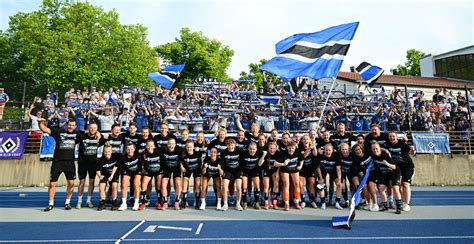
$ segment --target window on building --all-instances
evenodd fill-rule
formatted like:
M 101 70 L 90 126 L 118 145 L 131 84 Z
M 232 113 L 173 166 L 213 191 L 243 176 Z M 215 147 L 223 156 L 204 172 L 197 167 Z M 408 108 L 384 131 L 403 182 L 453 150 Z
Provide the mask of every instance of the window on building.
M 435 76 L 441 77 L 452 78 L 467 80 L 474 80 L 474 54 L 470 54 L 466 55 L 459 55 L 442 59 L 436 60 L 435 61 L 436 72 Z

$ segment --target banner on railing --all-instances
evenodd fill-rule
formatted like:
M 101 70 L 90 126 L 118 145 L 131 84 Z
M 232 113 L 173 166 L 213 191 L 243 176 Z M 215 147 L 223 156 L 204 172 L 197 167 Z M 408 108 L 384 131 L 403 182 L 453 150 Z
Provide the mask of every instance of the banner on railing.
M 449 133 L 412 133 L 413 144 L 417 153 L 443 153 L 448 154 L 450 153 L 449 140 Z
M 27 132 L 0 132 L 0 160 L 22 159 L 23 157 L 27 136 Z

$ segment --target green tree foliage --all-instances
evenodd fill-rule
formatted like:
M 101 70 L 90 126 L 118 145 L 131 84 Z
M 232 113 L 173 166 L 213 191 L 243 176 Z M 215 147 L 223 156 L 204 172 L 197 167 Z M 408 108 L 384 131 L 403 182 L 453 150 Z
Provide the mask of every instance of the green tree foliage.
M 240 78 L 238 79 L 249 80 L 253 80 L 256 87 L 265 87 L 265 81 L 269 79 L 270 77 L 274 81 L 278 83 L 282 83 L 281 82 L 277 77 L 277 76 L 271 73 L 266 72 L 260 69 L 261 66 L 265 64 L 265 63 L 269 61 L 265 59 L 261 59 L 258 63 L 252 63 L 248 64 L 249 70 L 248 72 L 242 71 L 240 74 Z
M 193 32 L 188 28 L 182 28 L 180 32 L 180 37 L 175 39 L 175 42 L 167 43 L 156 47 L 155 49 L 159 56 L 168 64 L 175 64 L 186 63 L 186 65 L 180 76 L 180 81 L 177 85 L 182 86 L 187 83 L 192 83 L 197 78 L 214 78 L 220 81 L 230 81 L 230 78 L 227 76 L 226 71 L 231 62 L 231 58 L 235 52 L 229 48 L 229 47 L 214 39 L 210 39 L 204 36 L 202 32 Z
M 18 13 L 10 18 L 9 27 L 6 33 L 12 50 L 10 60 L 12 60 L 22 80 L 35 81 L 37 86 L 59 89 L 70 87 L 85 87 L 96 86 L 100 88 L 105 88 L 111 86 L 133 85 L 152 86 L 152 81 L 147 78 L 147 74 L 157 70 L 155 53 L 146 40 L 147 36 L 147 28 L 139 24 L 133 25 L 120 25 L 118 13 L 114 11 L 106 12 L 101 8 L 86 2 L 51 0 L 44 0 L 40 10 L 29 13 Z
M 420 76 L 421 72 L 420 67 L 420 60 L 425 54 L 424 52 L 414 49 L 409 49 L 406 54 L 407 62 L 406 60 L 405 65 L 401 65 L 401 64 L 397 66 L 397 70 L 399 75 L 408 76 Z

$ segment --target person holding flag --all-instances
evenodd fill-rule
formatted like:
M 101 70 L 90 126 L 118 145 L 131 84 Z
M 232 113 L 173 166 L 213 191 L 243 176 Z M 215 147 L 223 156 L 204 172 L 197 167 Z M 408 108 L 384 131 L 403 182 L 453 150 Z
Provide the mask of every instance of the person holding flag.
M 48 207 L 44 209 L 45 213 L 51 211 L 54 207 L 54 200 L 58 178 L 63 173 L 65 174 L 67 182 L 65 209 L 67 210 L 71 210 L 71 199 L 74 188 L 74 181 L 76 177 L 76 171 L 74 159 L 75 159 L 75 148 L 77 141 L 76 121 L 72 120 L 68 120 L 66 130 L 57 128 L 50 129 L 45 125 L 45 121 L 43 121 L 39 124 L 40 130 L 52 136 L 56 142 L 53 162 L 51 166 L 50 177 L 50 182 L 48 190 L 49 202 Z

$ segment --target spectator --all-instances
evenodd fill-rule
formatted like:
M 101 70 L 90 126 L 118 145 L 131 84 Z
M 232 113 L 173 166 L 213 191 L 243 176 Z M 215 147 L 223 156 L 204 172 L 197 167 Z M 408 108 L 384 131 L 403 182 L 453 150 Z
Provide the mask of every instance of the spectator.
M 9 96 L 4 92 L 4 88 L 1 88 L 0 86 L 0 121 L 1 119 L 2 121 L 4 112 L 5 105 L 8 101 L 9 103 Z

